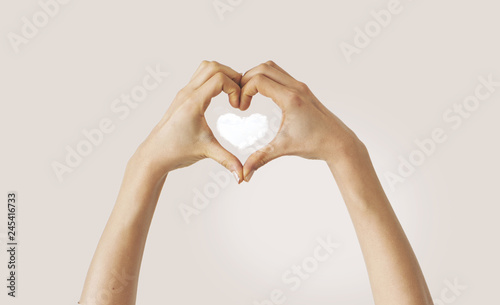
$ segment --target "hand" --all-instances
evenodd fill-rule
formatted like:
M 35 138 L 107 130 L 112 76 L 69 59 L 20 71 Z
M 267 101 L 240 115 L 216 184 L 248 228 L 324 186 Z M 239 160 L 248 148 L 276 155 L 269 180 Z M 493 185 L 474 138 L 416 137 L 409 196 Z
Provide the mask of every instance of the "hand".
M 157 179 L 163 178 L 169 171 L 188 166 L 204 158 L 210 158 L 216 161 L 231 171 L 240 184 L 243 178 L 242 165 L 238 158 L 233 155 L 221 146 L 214 136 L 207 123 L 204 114 L 212 99 L 223 91 L 228 94 L 230 103 L 234 108 L 239 108 L 241 74 L 228 67 L 215 62 L 204 61 L 196 71 L 187 86 L 179 92 L 163 117 L 144 142 L 140 146 L 134 155 L 133 159 L 138 159 L 142 167 L 146 167 L 151 175 Z
M 275 138 L 265 147 L 251 155 L 245 163 L 243 171 L 245 181 L 249 181 L 255 170 L 272 160 L 281 156 L 290 155 L 300 156 L 309 159 L 318 159 L 327 161 L 333 167 L 358 151 L 363 150 L 364 146 L 354 133 L 319 101 L 304 83 L 298 81 L 273 62 L 269 61 L 254 68 L 245 73 L 241 81 L 241 93 L 240 110 L 246 110 L 250 105 L 252 97 L 258 93 L 270 98 L 281 108 L 283 117 L 280 128 Z

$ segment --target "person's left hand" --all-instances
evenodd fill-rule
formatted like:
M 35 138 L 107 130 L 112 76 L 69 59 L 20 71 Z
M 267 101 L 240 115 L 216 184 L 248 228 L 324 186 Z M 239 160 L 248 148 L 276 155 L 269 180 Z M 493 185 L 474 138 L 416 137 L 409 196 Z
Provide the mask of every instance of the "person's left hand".
M 240 83 L 241 91 L 240 110 L 245 111 L 250 105 L 253 96 L 259 93 L 273 100 L 282 109 L 282 121 L 276 137 L 268 144 L 252 154 L 246 161 L 244 167 L 244 179 L 248 182 L 255 171 L 269 162 L 279 157 L 289 155 L 298 156 L 309 159 L 317 159 L 326 161 L 332 167 L 360 158 L 366 159 L 367 155 L 365 147 L 352 130 L 347 127 L 344 123 L 316 98 L 307 85 L 297 80 L 271 60 L 250 70 L 244 74 Z
M 205 158 L 210 158 L 216 161 L 228 169 L 240 183 L 243 177 L 243 167 L 238 158 L 221 146 L 214 136 L 207 123 L 204 114 L 210 103 L 212 98 L 218 95 L 223 91 L 228 94 L 230 104 L 238 109 L 240 101 L 240 83 L 242 75 L 230 68 L 215 62 L 203 61 L 196 71 L 187 86 L 180 90 L 164 116 L 137 150 L 133 158 L 138 158 L 140 163 L 147 168 L 149 173 L 156 179 L 161 179 L 170 171 L 191 165 Z

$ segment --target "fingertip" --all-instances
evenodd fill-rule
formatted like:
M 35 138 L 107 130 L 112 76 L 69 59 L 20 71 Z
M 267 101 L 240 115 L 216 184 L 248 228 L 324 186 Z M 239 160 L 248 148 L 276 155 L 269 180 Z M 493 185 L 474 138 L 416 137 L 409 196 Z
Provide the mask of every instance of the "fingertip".
M 229 98 L 230 105 L 234 108 L 240 109 L 240 95 L 235 93 L 230 95 Z
M 238 158 L 221 146 L 218 141 L 214 138 L 208 145 L 205 151 L 206 151 L 205 156 L 215 161 L 221 165 L 236 179 L 238 184 L 243 180 L 243 166 Z
M 244 179 L 243 170 L 243 166 L 238 159 L 234 157 L 235 158 L 234 160 L 232 156 L 228 158 L 231 158 L 232 160 L 226 163 L 227 162 L 220 162 L 230 173 L 239 185 Z
M 255 171 L 253 171 L 249 172 L 247 175 L 246 174 L 244 179 L 248 184 L 248 181 L 249 183 Z
M 252 176 L 256 169 L 254 168 L 251 159 L 250 162 L 245 163 L 245 164 L 243 167 L 243 177 L 244 181 L 249 182 Z
M 225 158 L 226 162 L 221 162 L 222 165 L 225 166 L 237 181 L 238 185 L 242 182 L 244 178 L 243 171 L 244 166 L 243 166 L 238 158 L 223 148 L 222 148 L 225 152 L 226 153 Z
M 240 101 L 239 108 L 242 112 L 243 111 L 247 110 L 250 106 L 252 98 L 253 97 L 243 94 L 240 97 Z
M 235 179 L 238 185 L 239 184 L 240 184 L 242 180 L 240 174 L 236 171 L 232 171 L 231 173 Z

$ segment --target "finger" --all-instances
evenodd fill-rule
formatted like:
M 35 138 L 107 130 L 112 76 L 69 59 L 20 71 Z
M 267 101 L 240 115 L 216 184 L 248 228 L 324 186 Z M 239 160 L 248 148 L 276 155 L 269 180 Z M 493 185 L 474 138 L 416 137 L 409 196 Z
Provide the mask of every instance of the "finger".
M 270 60 L 266 62 L 266 64 L 271 66 L 285 74 L 291 77 L 291 75 L 282 68 L 279 66 L 274 62 Z
M 241 97 L 239 107 L 241 111 L 247 110 L 250 105 L 252 97 L 258 93 L 270 98 L 282 109 L 284 108 L 287 99 L 291 98 L 293 93 L 290 88 L 278 83 L 273 80 L 262 74 L 258 74 L 253 77 L 242 87 L 241 92 Z
M 243 75 L 240 85 L 243 86 L 253 77 L 258 74 L 262 74 L 273 80 L 278 83 L 288 87 L 296 87 L 299 82 L 289 75 L 276 68 L 271 65 L 265 63 L 259 65 L 248 71 Z
M 206 149 L 206 157 L 210 158 L 214 160 L 223 166 L 230 171 L 239 184 L 243 181 L 243 167 L 239 159 L 224 148 L 220 144 L 214 137 Z
M 273 160 L 286 154 L 284 148 L 279 144 L 280 142 L 278 138 L 275 138 L 273 141 L 264 147 L 250 155 L 246 161 L 243 167 L 243 176 L 245 181 L 249 182 L 253 175 L 255 171 L 269 162 Z
M 221 72 L 225 74 L 235 82 L 238 84 L 240 83 L 242 75 L 231 68 L 214 61 L 208 62 L 210 61 L 203 61 L 198 68 L 191 79 L 190 83 L 186 86 L 192 90 L 195 90 L 201 86 L 213 76 L 219 72 Z
M 218 96 L 222 92 L 228 94 L 230 103 L 233 107 L 238 108 L 240 101 L 240 94 L 241 90 L 240 86 L 225 74 L 221 72 L 219 72 L 214 75 L 197 90 L 194 95 L 199 96 L 199 100 L 203 103 L 200 104 L 202 112 L 204 113 L 208 107 L 210 103 L 212 98 Z

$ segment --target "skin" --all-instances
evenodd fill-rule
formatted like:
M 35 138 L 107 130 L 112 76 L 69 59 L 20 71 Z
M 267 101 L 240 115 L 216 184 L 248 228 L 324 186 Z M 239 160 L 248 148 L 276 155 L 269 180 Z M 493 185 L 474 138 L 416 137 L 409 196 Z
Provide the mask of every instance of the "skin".
M 128 305 L 135 304 L 140 267 L 148 232 L 157 202 L 168 173 L 206 158 L 215 160 L 232 172 L 239 184 L 243 181 L 249 182 L 255 171 L 272 160 L 282 156 L 293 155 L 309 159 L 324 160 L 330 169 L 342 194 L 357 234 L 369 275 L 374 300 L 376 305 L 427 305 L 433 304 L 423 275 L 411 246 L 379 182 L 365 146 L 351 130 L 319 101 L 304 83 L 298 81 L 273 62 L 261 64 L 242 75 L 230 68 L 215 62 L 203 62 L 194 74 L 188 85 L 180 91 L 162 119 L 129 160 L 118 198 L 99 243 L 88 272 L 81 298 L 80 304 L 113 304 Z M 258 93 L 270 98 L 282 109 L 283 117 L 281 127 L 275 139 L 267 146 L 251 155 L 243 166 L 237 158 L 222 147 L 214 137 L 203 116 L 211 99 L 222 92 L 228 93 L 231 106 L 245 111 L 250 106 L 252 97 Z

